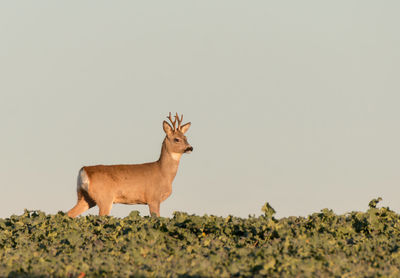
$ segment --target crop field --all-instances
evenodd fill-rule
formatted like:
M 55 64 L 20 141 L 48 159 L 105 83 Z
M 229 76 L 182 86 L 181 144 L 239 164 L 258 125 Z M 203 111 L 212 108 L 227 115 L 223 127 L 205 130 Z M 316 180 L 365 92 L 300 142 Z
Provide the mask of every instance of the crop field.
M 61 212 L 52 216 L 38 211 L 26 211 L 23 215 L 0 219 L 0 277 L 189 277 L 383 277 L 400 277 L 400 215 L 386 208 L 376 208 L 378 198 L 369 202 L 369 209 L 365 212 L 352 212 L 342 215 L 337 215 L 328 209 L 305 217 L 290 217 L 279 219 L 274 218 L 274 210 L 266 203 L 263 208 L 264 215 L 257 217 L 240 218 L 231 216 L 225 217 L 188 215 L 177 211 L 172 218 L 142 217 L 135 211 L 125 218 L 90 216 L 71 219 Z

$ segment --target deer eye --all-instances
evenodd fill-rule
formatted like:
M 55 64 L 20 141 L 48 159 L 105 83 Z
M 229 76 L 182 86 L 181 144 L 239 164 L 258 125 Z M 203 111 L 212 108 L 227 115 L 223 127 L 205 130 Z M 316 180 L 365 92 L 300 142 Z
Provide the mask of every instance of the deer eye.
M 174 142 L 178 143 L 179 141 L 180 143 L 180 139 L 178 138 L 174 138 Z

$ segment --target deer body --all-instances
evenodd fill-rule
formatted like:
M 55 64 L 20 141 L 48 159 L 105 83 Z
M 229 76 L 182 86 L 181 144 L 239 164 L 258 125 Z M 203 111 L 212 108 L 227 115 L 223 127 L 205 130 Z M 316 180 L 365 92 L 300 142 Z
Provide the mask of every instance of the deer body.
M 146 204 L 149 206 L 150 214 L 160 215 L 160 203 L 170 196 L 172 189 L 172 184 L 177 172 L 182 153 L 190 153 L 193 149 L 188 143 L 184 134 L 190 126 L 190 123 L 181 126 L 181 120 L 176 114 L 174 123 L 169 115 L 169 118 L 173 125 L 173 129 L 168 123 L 164 121 L 163 125 L 166 136 L 162 144 L 161 154 L 159 160 L 150 163 L 121 165 L 106 165 L 88 166 L 82 167 L 79 172 L 77 185 L 78 201 L 75 207 L 68 212 L 69 217 L 75 217 L 93 206 L 98 205 L 99 209 L 99 215 L 109 215 L 113 203 L 129 204 Z M 178 128 L 175 128 L 175 123 L 178 119 Z

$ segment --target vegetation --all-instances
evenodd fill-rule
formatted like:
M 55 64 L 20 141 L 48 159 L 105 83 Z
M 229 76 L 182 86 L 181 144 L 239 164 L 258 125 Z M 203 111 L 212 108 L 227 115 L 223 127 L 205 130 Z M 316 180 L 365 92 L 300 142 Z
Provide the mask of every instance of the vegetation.
M 71 219 L 61 212 L 55 215 L 48 215 L 39 211 L 25 211 L 24 215 L 0 219 L 0 277 L 44 276 L 79 277 L 117 276 L 152 277 L 332 277 L 400 277 L 400 215 L 386 208 L 376 208 L 379 198 L 369 202 L 369 209 L 365 212 L 353 212 L 342 215 L 336 215 L 328 208 L 307 217 L 292 217 L 277 219 L 273 217 L 275 212 L 269 204 L 263 206 L 263 216 L 244 219 L 236 217 L 199 216 L 178 212 L 171 218 L 142 217 L 135 211 L 123 219 L 110 217 L 89 216 Z

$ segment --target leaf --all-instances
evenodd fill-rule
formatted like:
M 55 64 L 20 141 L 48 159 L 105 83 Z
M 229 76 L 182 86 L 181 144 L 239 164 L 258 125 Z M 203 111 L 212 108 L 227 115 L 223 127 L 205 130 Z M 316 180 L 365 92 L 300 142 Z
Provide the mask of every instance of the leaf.
M 368 208 L 376 208 L 377 204 L 381 201 L 382 201 L 382 198 L 380 197 L 373 199 L 369 202 L 368 206 L 370 207 Z
M 272 218 L 275 213 L 276 213 L 275 209 L 272 208 L 268 202 L 266 202 L 261 209 L 264 214 L 267 218 Z

